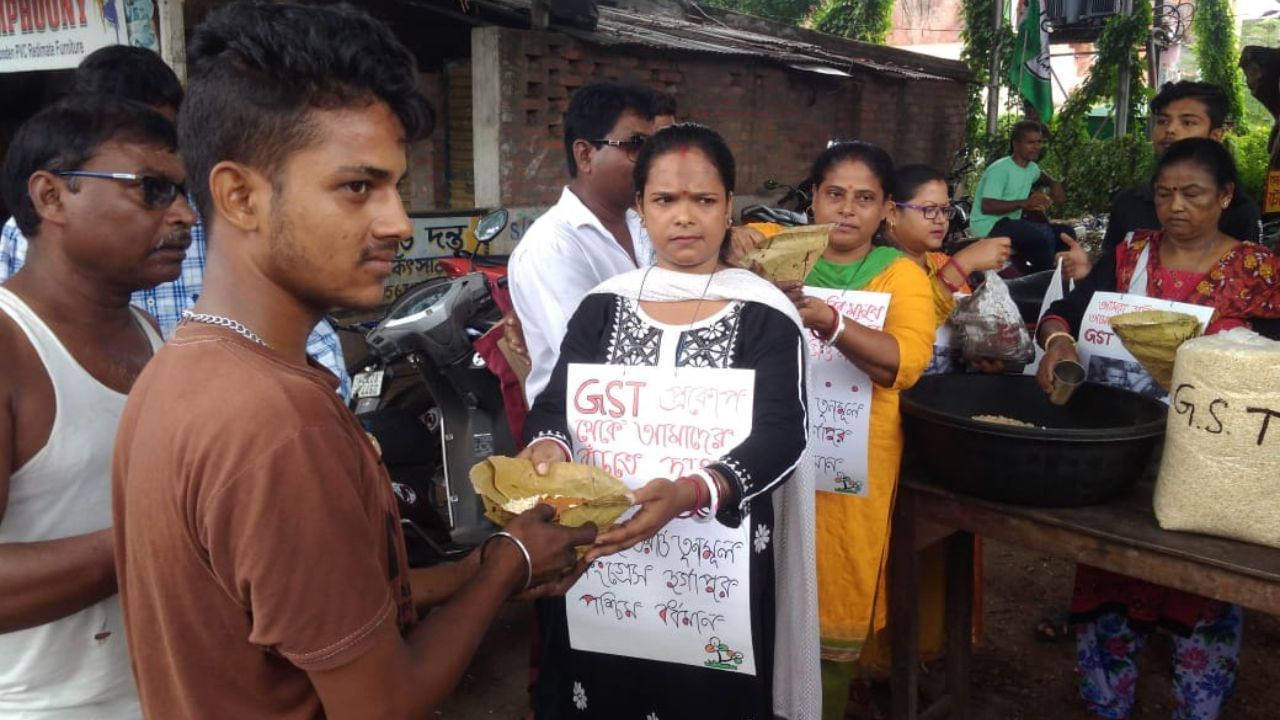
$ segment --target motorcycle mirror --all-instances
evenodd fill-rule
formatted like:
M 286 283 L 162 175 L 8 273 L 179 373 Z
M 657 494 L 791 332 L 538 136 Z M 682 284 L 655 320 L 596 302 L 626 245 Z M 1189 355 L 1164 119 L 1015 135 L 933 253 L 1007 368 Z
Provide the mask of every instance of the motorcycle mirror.
M 499 235 L 509 222 L 509 212 L 505 209 L 500 209 L 483 216 L 477 223 L 474 234 L 479 243 L 486 243 L 490 242 Z

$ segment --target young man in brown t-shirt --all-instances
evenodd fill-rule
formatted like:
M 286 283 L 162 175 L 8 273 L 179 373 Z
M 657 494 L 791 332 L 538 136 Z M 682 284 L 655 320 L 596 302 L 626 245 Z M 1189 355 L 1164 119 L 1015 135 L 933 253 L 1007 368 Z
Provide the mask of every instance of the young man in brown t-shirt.
M 438 570 L 408 571 L 393 495 L 379 453 L 333 391 L 334 379 L 305 355 L 306 335 L 329 308 L 376 306 L 398 242 L 412 232 L 395 185 L 405 174 L 405 145 L 428 130 L 432 113 L 416 90 L 415 61 L 383 25 L 350 8 L 240 2 L 216 9 L 192 36 L 188 60 L 190 81 L 179 132 L 192 192 L 211 232 L 204 291 L 190 316 L 135 384 L 121 421 L 112 473 L 116 563 L 132 661 L 145 715 L 158 719 L 426 718 L 458 681 L 502 601 L 531 582 L 559 590 L 575 566 L 574 546 L 592 543 L 595 528 L 570 529 L 551 523 L 552 509 L 543 505 L 515 519 L 479 558 Z M 416 606 L 438 607 L 416 625 Z

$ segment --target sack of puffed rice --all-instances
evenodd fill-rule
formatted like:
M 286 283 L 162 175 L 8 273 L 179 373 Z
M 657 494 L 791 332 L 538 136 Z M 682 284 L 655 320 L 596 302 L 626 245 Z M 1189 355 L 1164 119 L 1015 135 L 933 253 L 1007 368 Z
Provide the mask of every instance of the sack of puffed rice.
M 1167 435 L 1154 501 L 1156 519 L 1165 530 L 1191 531 L 1280 547 L 1280 344 L 1243 328 L 1193 339 L 1178 347 L 1173 375 Z

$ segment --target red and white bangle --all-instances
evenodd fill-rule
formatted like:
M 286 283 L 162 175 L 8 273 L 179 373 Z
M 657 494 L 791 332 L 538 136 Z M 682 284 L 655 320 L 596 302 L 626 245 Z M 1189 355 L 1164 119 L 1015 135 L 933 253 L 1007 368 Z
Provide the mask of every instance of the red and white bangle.
M 697 512 L 698 519 L 702 521 L 709 521 L 715 517 L 719 512 L 721 499 L 718 484 L 708 471 L 704 470 L 697 470 L 692 475 L 701 480 L 705 487 L 709 496 L 709 500 L 705 506 L 700 506 Z
M 682 512 L 677 517 L 683 519 L 687 519 L 693 517 L 701 512 L 705 504 L 709 502 L 710 497 L 701 479 L 692 475 L 688 475 L 678 478 L 675 482 L 676 484 L 687 483 L 692 487 L 695 495 L 693 509 Z

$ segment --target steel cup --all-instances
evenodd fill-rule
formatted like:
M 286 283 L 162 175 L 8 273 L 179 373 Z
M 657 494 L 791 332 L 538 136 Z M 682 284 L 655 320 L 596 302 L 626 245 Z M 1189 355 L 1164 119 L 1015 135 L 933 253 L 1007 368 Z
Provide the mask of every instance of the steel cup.
M 1085 381 L 1086 375 L 1085 369 L 1080 363 L 1070 360 L 1060 360 L 1053 366 L 1053 389 L 1049 399 L 1055 405 L 1065 405 L 1076 389 Z

